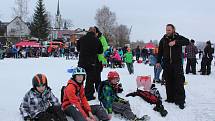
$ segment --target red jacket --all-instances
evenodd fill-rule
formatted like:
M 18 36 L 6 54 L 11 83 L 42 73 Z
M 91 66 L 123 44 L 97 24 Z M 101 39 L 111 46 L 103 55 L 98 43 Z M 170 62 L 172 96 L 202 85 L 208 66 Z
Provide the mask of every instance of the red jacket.
M 88 113 L 92 111 L 91 110 L 90 106 L 87 101 L 84 91 L 84 89 L 83 85 L 79 86 L 77 83 L 72 80 L 69 80 L 68 82 L 68 86 L 66 88 L 65 87 L 63 100 L 62 107 L 64 111 L 69 105 L 72 105 L 76 107 L 82 114 L 86 119 L 88 117 Z M 77 94 L 77 92 L 79 89 L 79 94 Z

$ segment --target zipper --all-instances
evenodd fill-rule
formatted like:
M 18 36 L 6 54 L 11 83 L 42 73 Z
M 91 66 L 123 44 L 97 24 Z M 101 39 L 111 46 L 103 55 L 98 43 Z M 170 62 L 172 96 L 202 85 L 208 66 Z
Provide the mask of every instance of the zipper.
M 172 64 L 172 48 L 170 46 L 170 64 Z

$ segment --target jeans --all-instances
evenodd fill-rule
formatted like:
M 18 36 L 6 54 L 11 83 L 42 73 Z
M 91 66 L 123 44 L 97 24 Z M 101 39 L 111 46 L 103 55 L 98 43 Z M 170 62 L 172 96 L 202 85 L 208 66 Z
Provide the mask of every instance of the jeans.
M 158 69 L 155 65 L 154 67 L 154 80 L 159 81 L 160 80 L 159 76 L 160 78 L 160 74 L 162 70 L 162 67 L 158 67 Z

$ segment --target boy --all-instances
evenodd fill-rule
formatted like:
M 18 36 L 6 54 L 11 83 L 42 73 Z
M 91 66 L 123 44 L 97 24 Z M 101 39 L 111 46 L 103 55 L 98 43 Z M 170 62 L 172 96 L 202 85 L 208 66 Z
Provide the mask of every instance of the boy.
M 59 104 L 58 100 L 51 91 L 50 87 L 48 87 L 47 80 L 46 76 L 42 74 L 38 74 L 34 76 L 32 82 L 33 88 L 31 88 L 30 92 L 29 90 L 23 99 L 23 102 L 21 103 L 20 110 L 21 114 L 22 114 L 25 121 L 67 121 L 66 117 L 61 109 L 60 102 Z
M 93 116 L 91 108 L 87 101 L 87 99 L 84 93 L 84 89 L 83 84 L 86 77 L 86 73 L 84 69 L 79 67 L 77 67 L 72 70 L 72 78 L 69 80 L 67 85 L 64 90 L 64 95 L 62 105 L 64 111 L 67 115 L 72 117 L 74 121 L 96 121 L 94 116 Z
M 124 56 L 125 58 L 125 62 L 127 66 L 129 73 L 130 74 L 134 74 L 133 61 L 133 56 L 130 48 L 127 48 L 127 51 Z
M 120 79 L 119 75 L 116 71 L 112 71 L 108 73 L 108 80 L 105 81 L 100 84 L 100 92 L 98 92 L 99 96 L 98 94 L 99 99 L 107 111 L 109 115 L 109 119 L 111 120 L 112 116 L 112 112 L 114 112 L 118 114 L 120 114 L 125 118 L 129 120 L 136 121 L 145 121 L 149 120 L 149 118 L 148 116 L 144 116 L 141 118 L 137 118 L 136 116 L 131 110 L 129 102 L 125 100 L 122 98 L 118 97 L 116 91 L 114 89 L 115 87 L 118 83 Z

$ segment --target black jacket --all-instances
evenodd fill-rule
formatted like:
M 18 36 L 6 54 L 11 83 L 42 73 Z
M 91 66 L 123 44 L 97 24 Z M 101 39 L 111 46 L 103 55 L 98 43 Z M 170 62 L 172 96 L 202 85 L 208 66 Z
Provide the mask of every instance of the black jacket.
M 207 45 L 204 49 L 204 53 L 203 58 L 206 58 L 210 60 L 213 60 L 213 55 L 214 51 L 212 47 L 210 46 L 212 45 Z
M 189 39 L 186 38 L 182 36 L 177 33 L 174 34 L 170 37 L 169 37 L 166 35 L 165 34 L 161 40 L 160 39 L 159 48 L 157 60 L 158 63 L 161 63 L 161 59 L 163 59 L 163 62 L 168 63 L 173 63 L 178 64 L 182 63 L 182 46 L 185 46 L 189 44 Z M 169 46 L 169 42 L 173 41 L 176 40 L 176 44 L 175 45 L 171 47 Z
M 80 52 L 78 65 L 81 67 L 88 66 L 95 66 L 97 59 L 97 54 L 102 54 L 103 50 L 102 44 L 101 43 L 98 38 L 97 38 L 93 32 L 88 32 L 87 34 L 79 39 L 77 43 L 77 50 Z

